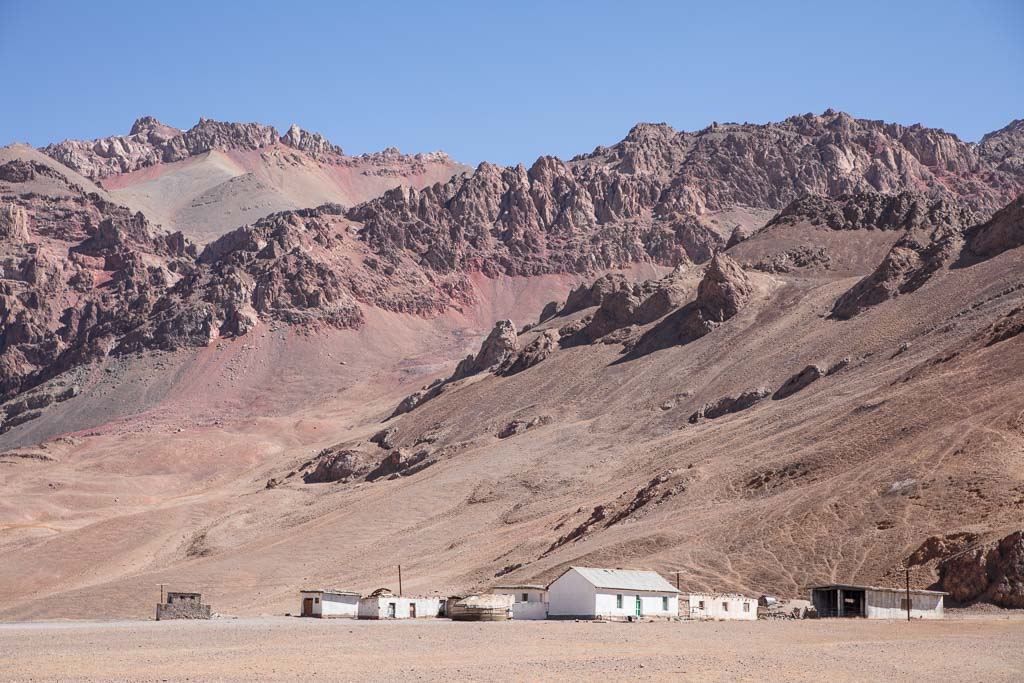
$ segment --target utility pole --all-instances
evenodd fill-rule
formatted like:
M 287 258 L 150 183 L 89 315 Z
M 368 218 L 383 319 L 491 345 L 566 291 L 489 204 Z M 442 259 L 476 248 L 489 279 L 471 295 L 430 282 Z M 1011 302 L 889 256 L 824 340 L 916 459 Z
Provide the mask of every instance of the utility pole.
M 159 583 L 160 591 L 160 604 L 164 603 L 164 585 L 166 584 L 161 583 L 160 585 Z
M 676 588 L 678 592 L 680 589 L 680 571 L 675 571 L 676 583 Z
M 899 569 L 905 573 L 905 581 L 906 593 L 905 602 L 908 622 L 911 621 L 911 606 L 910 581 L 910 576 L 911 568 L 908 566 Z
M 399 563 L 398 568 L 398 573 L 399 593 L 399 597 L 403 597 L 402 580 L 402 575 L 401 566 Z

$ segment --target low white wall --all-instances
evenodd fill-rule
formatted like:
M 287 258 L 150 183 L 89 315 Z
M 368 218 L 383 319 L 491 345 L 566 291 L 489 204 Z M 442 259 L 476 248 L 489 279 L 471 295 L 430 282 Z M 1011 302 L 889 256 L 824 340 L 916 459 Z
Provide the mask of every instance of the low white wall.
M 548 613 L 548 607 L 547 603 L 538 601 L 524 602 L 514 602 L 512 610 L 513 619 L 522 620 L 542 620 L 547 619 Z
M 363 619 L 410 619 L 410 605 L 415 604 L 416 618 L 436 618 L 441 610 L 441 598 L 418 598 L 391 596 L 389 597 L 366 597 L 359 600 L 358 607 L 358 618 Z M 390 616 L 389 604 L 395 604 L 394 618 Z
M 689 594 L 689 618 L 701 620 L 714 620 L 718 621 L 729 620 L 757 620 L 757 599 L 732 595 L 698 594 Z
M 358 614 L 358 606 L 360 597 L 356 595 L 348 595 L 328 594 L 326 593 L 322 596 L 320 605 L 314 605 L 314 608 L 318 607 L 322 607 L 320 614 L 326 618 L 355 618 Z

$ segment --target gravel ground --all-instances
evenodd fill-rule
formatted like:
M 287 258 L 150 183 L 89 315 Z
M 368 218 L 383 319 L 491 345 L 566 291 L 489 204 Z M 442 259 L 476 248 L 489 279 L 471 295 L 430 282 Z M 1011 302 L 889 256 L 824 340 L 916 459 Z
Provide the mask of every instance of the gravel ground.
M 0 681 L 103 681 L 488 680 L 805 680 L 809 681 L 952 680 L 1018 681 L 1024 679 L 1024 622 L 997 618 L 912 623 L 826 620 L 795 622 L 626 624 L 557 622 L 456 623 L 441 619 L 406 622 L 326 621 L 294 618 L 262 618 L 183 622 L 61 622 L 0 625 Z

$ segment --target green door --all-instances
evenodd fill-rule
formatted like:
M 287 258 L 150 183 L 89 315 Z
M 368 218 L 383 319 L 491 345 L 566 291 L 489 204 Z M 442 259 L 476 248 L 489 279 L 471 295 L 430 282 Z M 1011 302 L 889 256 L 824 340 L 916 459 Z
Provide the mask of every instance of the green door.
M 641 598 L 638 594 L 635 599 L 635 610 L 636 616 L 642 616 L 641 602 Z

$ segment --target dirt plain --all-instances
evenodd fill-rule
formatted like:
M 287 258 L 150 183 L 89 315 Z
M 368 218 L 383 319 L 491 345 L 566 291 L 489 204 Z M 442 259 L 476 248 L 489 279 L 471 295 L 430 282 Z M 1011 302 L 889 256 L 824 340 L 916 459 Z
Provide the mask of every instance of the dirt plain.
M 829 620 L 739 623 L 660 622 L 654 623 L 540 622 L 460 623 L 437 619 L 411 622 L 326 621 L 283 617 L 222 619 L 205 622 L 59 622 L 0 625 L 0 681 L 76 681 L 451 680 L 747 680 L 852 681 L 953 680 L 1018 681 L 1024 674 L 1024 624 L 1018 619 L 986 615 L 980 618 L 925 622 Z

